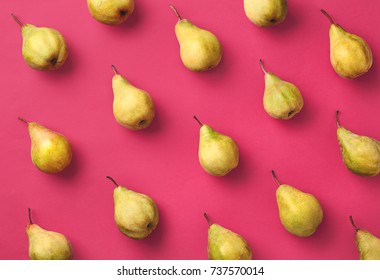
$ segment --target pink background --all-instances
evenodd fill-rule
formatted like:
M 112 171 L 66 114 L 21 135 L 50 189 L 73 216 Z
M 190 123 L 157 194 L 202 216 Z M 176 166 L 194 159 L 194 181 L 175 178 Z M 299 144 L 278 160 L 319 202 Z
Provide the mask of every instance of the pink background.
M 358 255 L 353 238 L 354 232 L 347 217 L 352 213 L 358 226 L 380 236 L 380 177 L 364 178 L 352 174 L 343 166 L 336 138 L 335 109 L 341 109 L 341 124 L 358 133 L 380 139 L 379 121 L 380 87 L 378 54 L 380 49 L 380 38 L 378 34 L 380 2 L 347 0 L 325 1 L 289 0 L 289 12 L 286 21 L 277 27 L 261 29 L 250 23 L 244 14 L 243 1 L 217 0 L 172 1 L 183 17 L 215 33 L 223 45 L 223 59 L 219 67 L 206 73 L 192 73 L 182 65 L 174 29 L 177 19 L 166 1 L 136 0 L 136 10 L 122 26 L 106 26 L 94 20 L 89 14 L 85 0 L 32 0 L 3 1 L 0 11 L 0 23 L 2 36 L 0 72 L 1 94 L 0 144 L 1 148 L 0 168 L 2 172 L 0 194 L 0 259 L 28 259 L 28 241 L 25 233 L 28 206 L 32 208 L 34 221 L 44 227 L 65 234 L 72 242 L 75 259 L 207 259 L 207 224 L 201 214 L 206 210 L 212 220 L 243 235 L 251 245 L 255 259 L 357 259 Z M 145 240 L 137 241 L 129 239 L 120 233 L 113 220 L 113 184 L 105 179 L 106 174 L 112 176 L 121 184 L 155 198 L 159 208 L 160 222 L 155 232 Z M 324 221 L 314 236 L 303 239 L 289 234 L 280 224 L 275 197 L 276 185 L 269 172 L 275 169 L 281 181 L 290 184 L 319 198 L 325 213 Z M 344 80 L 336 75 L 329 62 L 328 20 L 319 12 L 324 7 L 339 24 L 367 40 L 374 54 L 374 65 L 368 74 L 354 81 Z M 70 53 L 67 62 L 58 72 L 41 72 L 28 68 L 21 55 L 22 40 L 19 28 L 10 15 L 12 11 L 24 22 L 59 29 L 66 38 Z M 157 116 L 150 128 L 139 132 L 129 131 L 116 123 L 112 113 L 111 64 L 115 64 L 121 74 L 137 86 L 151 93 L 157 109 Z M 30 142 L 26 126 L 17 119 L 18 115 L 40 123 L 65 135 L 72 142 L 74 157 L 71 166 L 60 175 L 48 175 L 36 170 L 30 159 Z M 216 178 L 205 173 L 198 163 L 199 126 L 192 118 L 193 113 L 219 131 L 233 137 L 240 146 L 240 166 L 225 178 Z M 262 99 L 264 87 L 263 75 L 258 64 L 259 58 L 263 58 L 266 69 L 296 84 L 303 93 L 305 105 L 301 113 L 288 122 L 271 119 L 263 110 Z

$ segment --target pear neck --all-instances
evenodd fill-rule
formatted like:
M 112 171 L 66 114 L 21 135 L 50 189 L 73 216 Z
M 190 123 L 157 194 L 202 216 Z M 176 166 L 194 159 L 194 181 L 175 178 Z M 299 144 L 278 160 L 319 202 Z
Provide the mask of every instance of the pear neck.
M 18 117 L 18 119 L 28 125 L 29 125 L 29 122 L 23 118 L 22 117 Z
M 28 208 L 28 212 L 29 224 L 32 225 L 34 224 L 32 220 L 31 212 L 31 208 Z
M 210 220 L 206 212 L 203 213 L 205 214 L 203 214 L 209 226 L 211 226 L 213 224 Z
M 169 7 L 173 10 L 177 17 L 179 22 L 184 21 L 187 19 L 183 19 L 180 14 L 174 6 L 175 5 L 170 4 Z
M 113 184 L 117 187 L 119 187 L 119 185 L 112 177 L 108 176 L 105 177 L 110 180 L 112 183 L 113 181 Z
M 201 127 L 205 125 L 194 115 L 193 117 Z
M 12 13 L 11 15 L 16 22 L 20 27 L 23 27 L 24 25 L 18 18 L 15 14 Z
M 115 75 L 119 75 L 119 74 L 115 66 L 113 65 L 111 65 L 111 67 Z
M 278 186 L 282 186 L 281 185 L 280 181 L 279 181 L 277 176 L 274 170 L 270 171 L 272 172 L 272 175 Z
M 327 17 L 331 24 L 332 25 L 336 25 L 331 16 L 323 9 L 320 10 L 322 13 L 323 14 Z
M 339 120 L 339 116 L 340 112 L 338 109 L 336 112 L 336 124 L 338 128 L 342 128 L 341 127 Z
M 355 224 L 352 216 L 348 217 L 350 218 L 350 221 L 355 231 L 358 232 L 360 230 Z
M 264 68 L 262 59 L 260 57 L 259 64 L 260 66 L 265 75 L 268 74 L 268 73 L 265 68 Z

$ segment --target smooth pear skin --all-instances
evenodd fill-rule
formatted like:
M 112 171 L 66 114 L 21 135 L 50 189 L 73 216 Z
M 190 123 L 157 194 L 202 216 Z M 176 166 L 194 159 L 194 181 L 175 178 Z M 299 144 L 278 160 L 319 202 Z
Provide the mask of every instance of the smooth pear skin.
M 31 121 L 28 125 L 29 132 L 31 140 L 31 155 L 32 161 L 37 168 L 41 171 L 48 173 L 57 173 L 62 171 L 71 163 L 72 155 L 72 151 L 71 146 L 67 139 L 62 135 L 58 133 L 46 128 L 39 124 Z
M 114 191 L 114 219 L 120 231 L 129 238 L 136 239 L 142 239 L 146 237 L 156 228 L 159 221 L 158 209 L 155 202 L 151 198 L 146 195 L 129 190 L 119 185 Z
M 276 192 L 276 196 L 279 212 L 281 222 L 288 232 L 300 237 L 307 237 L 312 235 L 317 229 L 323 219 L 323 210 L 318 200 L 312 195 L 301 191 L 291 186 L 283 184 L 278 187 Z
M 272 117 L 278 119 L 282 119 L 286 120 L 291 118 L 302 110 L 303 106 L 303 99 L 301 93 L 297 87 L 293 84 L 282 80 L 278 77 L 272 73 L 265 73 L 265 88 L 263 100 L 264 110 Z
M 246 15 L 251 22 L 258 26 L 262 27 L 266 27 L 276 25 L 283 22 L 286 17 L 288 9 L 286 0 L 244 0 L 244 8 Z
M 354 173 L 363 176 L 374 176 L 380 173 L 380 143 L 374 139 L 366 136 L 361 136 L 354 133 L 350 131 L 345 128 L 340 126 L 337 130 L 337 135 L 341 151 L 343 161 L 347 168 Z
M 222 48 L 220 43 L 216 36 L 212 33 L 196 26 L 186 19 L 180 19 L 175 26 L 175 31 L 180 47 L 180 56 L 184 65 L 191 71 L 205 71 L 213 68 L 219 64 L 222 56 Z
M 54 70 L 60 68 L 64 63 L 68 55 L 67 45 L 64 38 L 59 31 L 51 28 L 43 27 L 37 27 L 30 24 L 26 24 L 21 27 L 23 40 L 22 53 L 25 60 L 30 67 L 39 70 Z
M 199 155 L 199 160 L 201 165 L 206 172 L 212 175 L 217 176 L 223 176 L 227 174 L 232 170 L 238 166 L 239 158 L 239 151 L 237 145 L 233 139 L 214 130 L 208 125 L 203 125 L 200 130 Z
M 116 25 L 120 24 L 125 21 L 134 10 L 134 0 L 87 0 L 88 7 L 91 14 L 93 18 L 102 23 L 110 25 Z
M 119 74 L 115 74 L 112 81 L 112 86 L 114 95 L 113 108 L 114 117 L 119 124 L 133 130 L 140 130 L 149 126 L 155 117 L 155 108 L 151 96 L 145 91 L 135 87 Z
M 246 240 L 241 236 L 217 224 L 213 224 L 209 227 L 208 234 L 208 256 L 210 260 L 252 260 L 252 253 L 250 248 Z
M 355 236 L 355 240 L 359 253 L 360 259 L 363 260 L 380 260 L 380 239 L 375 236 L 367 231 L 365 230 L 361 230 L 361 229 L 356 232 Z
M 60 233 L 55 232 L 46 230 L 39 226 L 35 224 L 29 224 L 26 228 L 27 235 L 29 240 L 29 255 L 30 259 L 35 260 L 66 260 L 70 259 L 72 255 L 72 251 L 70 243 L 66 237 Z

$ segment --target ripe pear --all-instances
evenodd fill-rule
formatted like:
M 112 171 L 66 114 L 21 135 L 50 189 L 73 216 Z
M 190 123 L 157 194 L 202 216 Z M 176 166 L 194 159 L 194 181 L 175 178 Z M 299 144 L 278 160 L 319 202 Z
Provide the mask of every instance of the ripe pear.
M 114 179 L 108 176 L 107 176 L 115 185 L 116 187 L 114 191 L 114 219 L 120 231 L 129 238 L 136 239 L 142 239 L 148 236 L 157 227 L 159 220 L 158 210 L 155 202 L 148 196 L 128 189 L 122 186 L 118 185 Z
M 355 240 L 359 253 L 360 259 L 363 260 L 380 260 L 380 239 L 375 236 L 367 231 L 357 228 L 353 220 L 352 216 L 350 216 L 350 219 L 351 223 L 355 230 Z
M 115 67 L 112 65 L 115 74 L 112 80 L 112 85 L 114 96 L 113 109 L 114 117 L 119 124 L 133 130 L 140 130 L 149 126 L 155 117 L 155 110 L 152 98 L 146 91 L 137 88 L 130 83 L 123 77 L 119 75 Z
M 102 23 L 110 25 L 116 25 L 120 24 L 125 21 L 134 10 L 134 0 L 87 0 L 88 7 L 91 14 L 96 20 Z
M 363 176 L 374 176 L 380 173 L 380 142 L 376 140 L 366 136 L 361 136 L 354 133 L 341 126 L 339 120 L 339 110 L 336 113 L 337 134 L 338 140 L 340 146 L 342 157 L 344 163 L 349 170 L 354 173 Z
M 189 70 L 198 72 L 212 69 L 218 65 L 222 56 L 222 48 L 220 42 L 214 34 L 198 27 L 186 19 L 183 19 L 173 5 L 170 5 L 178 17 L 178 21 L 175 27 L 175 31 L 180 47 L 180 55 L 183 63 Z
M 204 217 L 205 217 L 209 225 L 208 234 L 208 258 L 211 260 L 252 260 L 252 253 L 250 248 L 246 240 L 242 236 L 227 229 L 218 224 L 211 223 L 206 213 L 204 213 Z
M 260 58 L 260 65 L 265 75 L 265 88 L 263 100 L 264 109 L 273 118 L 286 120 L 292 118 L 296 114 L 300 112 L 303 107 L 303 99 L 301 93 L 297 87 L 293 84 L 282 80 L 274 74 L 266 71 L 262 64 L 262 60 Z
M 67 45 L 64 38 L 60 32 L 54 29 L 45 27 L 39 27 L 29 24 L 23 24 L 13 13 L 12 16 L 16 22 L 20 25 L 23 39 L 22 53 L 25 60 L 30 67 L 39 70 L 54 70 L 60 68 L 64 63 L 68 55 Z
M 244 9 L 247 17 L 251 21 L 256 25 L 262 27 L 266 27 L 276 25 L 284 21 L 286 17 L 288 9 L 286 0 L 244 0 Z
M 29 207 L 29 221 L 30 223 L 26 226 L 26 230 L 29 241 L 29 255 L 30 259 L 35 260 L 69 260 L 72 256 L 72 251 L 71 246 L 69 240 L 65 236 L 60 233 L 55 232 L 46 230 L 36 224 L 32 222 L 31 214 L 31 210 Z
M 22 118 L 18 118 L 27 124 L 31 140 L 31 155 L 32 161 L 37 168 L 41 171 L 48 173 L 57 173 L 62 171 L 70 164 L 72 157 L 72 151 L 71 146 L 67 139 L 62 135 L 43 126 L 37 123 L 33 122 L 29 122 Z
M 208 125 L 201 123 L 195 115 L 194 119 L 198 122 L 201 127 L 200 131 L 199 154 L 199 160 L 201 165 L 205 171 L 211 175 L 216 176 L 224 176 L 238 166 L 239 158 L 239 151 L 237 145 L 233 139 L 214 130 Z
M 335 23 L 327 12 L 323 10 L 320 11 L 329 19 L 331 24 L 329 32 L 330 40 L 330 58 L 332 66 L 337 74 L 344 78 L 353 79 L 366 73 L 371 68 L 373 61 L 371 50 L 367 42 L 360 37 L 354 34 L 352 34 L 346 31 L 339 25 Z
M 301 191 L 289 185 L 280 183 L 274 171 L 272 169 L 272 174 L 279 187 L 276 192 L 276 196 L 280 218 L 282 224 L 288 232 L 300 237 L 307 237 L 312 235 L 317 229 L 323 219 L 323 210 L 318 200 L 312 195 Z

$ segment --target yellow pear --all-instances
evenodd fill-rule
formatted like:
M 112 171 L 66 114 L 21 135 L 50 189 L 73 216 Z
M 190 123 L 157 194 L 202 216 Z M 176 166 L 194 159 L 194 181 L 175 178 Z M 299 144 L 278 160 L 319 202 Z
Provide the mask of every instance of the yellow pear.
M 140 130 L 149 126 L 155 117 L 155 110 L 152 98 L 146 91 L 137 88 L 130 83 L 123 77 L 119 75 L 115 67 L 112 65 L 115 74 L 112 80 L 112 86 L 114 95 L 113 108 L 114 117 L 119 124 L 133 130 Z
M 26 228 L 27 235 L 29 240 L 29 255 L 30 259 L 35 260 L 69 260 L 72 256 L 72 251 L 71 246 L 69 240 L 65 236 L 60 233 L 46 230 L 36 224 L 33 223 L 31 217 L 31 209 L 29 208 L 29 223 Z
M 158 210 L 155 202 L 148 196 L 128 189 L 122 186 L 118 185 L 114 179 L 108 176 L 107 176 L 115 185 L 116 187 L 114 191 L 114 219 L 120 231 L 129 238 L 136 239 L 142 239 L 148 236 L 157 227 L 159 220 Z
M 359 252 L 359 256 L 361 260 L 380 260 L 380 239 L 367 231 L 357 228 L 351 215 L 350 218 L 351 223 L 355 230 L 355 241 Z
M 183 19 L 173 5 L 170 5 L 178 17 L 178 21 L 175 27 L 175 31 L 180 47 L 180 56 L 184 65 L 191 71 L 205 71 L 216 67 L 220 62 L 222 55 L 222 50 L 220 42 L 214 34 L 206 30 L 199 28 L 186 19 Z
M 239 152 L 238 147 L 234 140 L 228 136 L 222 134 L 214 130 L 208 125 L 201 123 L 195 115 L 194 119 L 198 122 L 201 127 L 200 131 L 199 154 L 199 160 L 201 165 L 205 171 L 211 175 L 216 176 L 224 176 L 238 166 L 239 158 Z
M 22 53 L 25 60 L 30 67 L 39 70 L 54 70 L 60 68 L 64 63 L 68 55 L 68 52 L 65 40 L 59 31 L 51 28 L 43 27 L 39 27 L 29 24 L 23 24 L 13 13 L 12 16 L 16 22 L 20 25 L 23 39 Z
M 323 10 L 320 11 L 329 19 L 331 24 L 329 32 L 330 40 L 330 58 L 332 66 L 337 74 L 344 78 L 353 79 L 364 74 L 371 68 L 373 61 L 371 49 L 365 40 L 358 36 L 345 31 L 341 26 L 335 23 L 327 12 Z
M 276 25 L 284 21 L 286 17 L 288 8 L 286 0 L 244 0 L 244 9 L 247 17 L 256 25 L 262 27 L 266 27 Z
M 87 0 L 88 7 L 91 14 L 96 20 L 102 23 L 112 25 L 117 25 L 125 21 L 134 10 L 134 0 Z
M 31 140 L 31 155 L 32 161 L 37 168 L 41 171 L 48 173 L 57 173 L 62 171 L 71 163 L 72 155 L 72 151 L 71 146 L 67 139 L 62 135 L 56 132 L 44 127 L 37 123 L 33 122 L 29 122 L 22 118 L 18 118 L 27 124 Z

